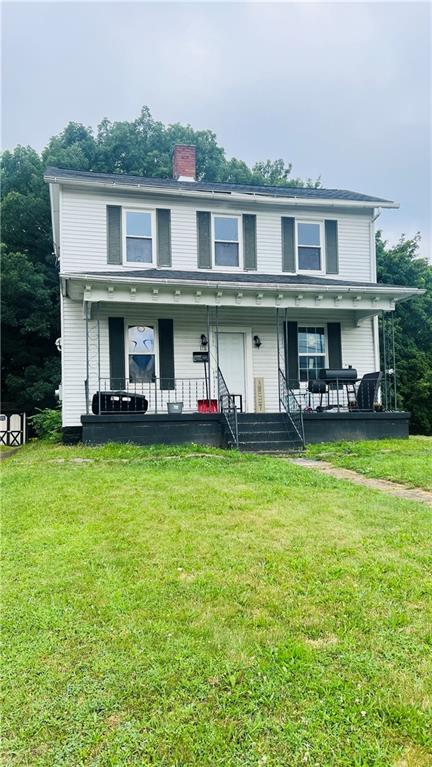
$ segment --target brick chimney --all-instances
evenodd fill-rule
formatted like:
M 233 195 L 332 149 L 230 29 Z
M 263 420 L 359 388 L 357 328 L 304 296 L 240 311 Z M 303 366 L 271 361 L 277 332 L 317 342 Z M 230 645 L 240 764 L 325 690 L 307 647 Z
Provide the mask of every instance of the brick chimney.
M 193 145 L 178 144 L 174 146 L 172 158 L 173 164 L 173 178 L 182 181 L 196 181 L 196 147 Z

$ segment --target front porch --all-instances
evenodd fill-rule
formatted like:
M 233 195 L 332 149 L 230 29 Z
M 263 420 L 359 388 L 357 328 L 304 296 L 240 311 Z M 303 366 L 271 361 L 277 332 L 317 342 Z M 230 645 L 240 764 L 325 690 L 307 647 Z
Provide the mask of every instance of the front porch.
M 305 442 L 408 436 L 409 414 L 398 411 L 395 362 L 392 357 L 391 322 L 378 318 L 385 310 L 390 317 L 395 302 L 379 291 L 353 295 L 351 286 L 299 294 L 298 289 L 272 293 L 249 285 L 241 291 L 229 285 L 207 286 L 207 290 L 166 283 L 150 292 L 147 283 L 142 293 L 134 286 L 102 284 L 94 277 L 91 285 L 73 280 L 64 293 L 64 343 L 68 343 L 68 327 L 76 347 L 79 332 L 85 349 L 85 370 L 82 355 L 64 359 L 64 417 L 65 437 L 80 428 L 84 442 L 128 441 L 143 444 L 183 444 L 188 442 L 262 450 L 299 449 Z M 380 374 L 380 332 L 383 366 Z

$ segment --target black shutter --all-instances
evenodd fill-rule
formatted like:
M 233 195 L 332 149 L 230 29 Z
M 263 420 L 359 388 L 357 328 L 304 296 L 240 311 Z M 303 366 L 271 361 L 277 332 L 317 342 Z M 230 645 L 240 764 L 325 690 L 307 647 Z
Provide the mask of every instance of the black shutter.
M 197 211 L 197 229 L 198 251 L 198 267 L 201 268 L 212 269 L 211 246 L 211 214 L 208 212 Z
M 295 219 L 290 217 L 281 217 L 282 237 L 282 271 L 287 272 L 295 273 L 296 269 L 295 248 Z
M 342 355 L 341 332 L 341 326 L 339 322 L 329 322 L 327 325 L 328 347 L 328 352 L 329 368 L 334 369 L 338 369 L 342 367 Z
M 122 264 L 122 211 L 121 206 L 117 206 L 107 205 L 107 264 Z
M 124 320 L 120 317 L 108 317 L 109 341 L 110 373 L 110 384 L 112 390 L 125 389 L 125 349 L 124 326 Z
M 293 321 L 289 321 L 285 323 L 285 349 L 286 371 L 287 384 L 289 388 L 298 388 L 299 384 L 299 372 L 298 349 L 298 331 L 297 322 Z
M 326 274 L 338 274 L 339 270 L 338 265 L 338 226 L 336 220 L 325 220 L 325 236 L 326 258 Z
M 171 267 L 171 211 L 167 209 L 157 209 L 157 265 L 161 267 Z
M 242 218 L 243 224 L 243 254 L 244 270 L 257 270 L 257 264 L 256 233 L 256 215 L 248 214 L 244 214 Z
M 160 390 L 171 390 L 175 388 L 174 352 L 174 344 L 173 319 L 158 319 L 158 325 L 159 347 L 159 363 L 160 385 Z

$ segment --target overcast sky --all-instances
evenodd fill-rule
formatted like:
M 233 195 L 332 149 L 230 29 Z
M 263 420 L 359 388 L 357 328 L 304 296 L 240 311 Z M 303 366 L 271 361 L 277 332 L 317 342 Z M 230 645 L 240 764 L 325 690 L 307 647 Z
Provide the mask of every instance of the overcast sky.
M 196 129 L 212 128 L 226 152 L 253 164 L 256 160 L 281 157 L 293 163 L 293 174 L 303 177 L 322 177 L 324 186 L 346 188 L 399 201 L 401 210 L 384 212 L 379 220 L 386 236 L 393 241 L 404 231 L 410 237 L 419 229 L 423 237 L 422 253 L 430 256 L 431 230 L 431 117 L 430 4 L 413 2 L 349 3 L 247 3 L 7 2 L 3 4 L 3 148 L 28 143 L 39 150 L 71 120 L 95 127 L 105 115 L 112 120 L 133 119 L 146 103 L 154 117 L 165 122 L 188 122 Z

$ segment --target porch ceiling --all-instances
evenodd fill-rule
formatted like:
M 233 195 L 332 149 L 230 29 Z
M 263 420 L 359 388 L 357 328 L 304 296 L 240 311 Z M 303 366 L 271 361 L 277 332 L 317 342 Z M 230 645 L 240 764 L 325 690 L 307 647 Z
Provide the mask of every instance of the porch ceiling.
M 133 276 L 104 273 L 100 274 L 61 274 L 62 294 L 75 301 L 121 303 L 149 303 L 158 302 L 168 305 L 192 305 L 199 304 L 213 306 L 273 307 L 330 310 L 340 309 L 355 311 L 356 317 L 360 319 L 394 309 L 396 302 L 410 298 L 424 291 L 403 287 L 341 281 L 322 278 L 315 281 L 305 277 L 304 281 L 297 275 L 287 279 L 286 275 L 223 275 L 224 279 L 218 280 L 218 275 L 211 275 L 211 279 L 207 279 L 207 275 L 196 273 L 193 280 L 180 277 L 178 272 L 171 277 L 151 276 L 147 273 L 139 276 L 134 272 Z

